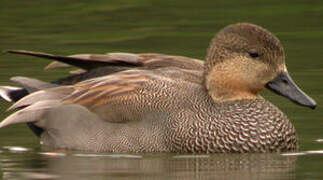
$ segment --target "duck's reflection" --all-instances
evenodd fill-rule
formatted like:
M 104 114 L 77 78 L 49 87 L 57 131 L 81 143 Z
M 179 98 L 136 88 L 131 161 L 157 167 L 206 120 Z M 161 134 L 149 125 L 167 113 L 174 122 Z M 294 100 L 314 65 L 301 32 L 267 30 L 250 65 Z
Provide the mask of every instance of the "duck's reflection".
M 44 164 L 44 158 L 48 160 L 44 165 L 45 167 L 40 169 L 53 177 L 59 177 L 59 179 L 148 179 L 230 179 L 234 180 L 255 179 L 294 179 L 294 173 L 296 157 L 287 157 L 276 154 L 229 154 L 207 155 L 171 155 L 167 154 L 135 155 L 96 154 L 95 154 L 69 154 L 65 156 L 50 157 L 42 155 L 42 161 Z M 33 173 L 35 179 L 37 179 L 37 174 Z M 25 171 L 22 175 L 26 177 Z M 38 175 L 44 175 L 44 172 Z

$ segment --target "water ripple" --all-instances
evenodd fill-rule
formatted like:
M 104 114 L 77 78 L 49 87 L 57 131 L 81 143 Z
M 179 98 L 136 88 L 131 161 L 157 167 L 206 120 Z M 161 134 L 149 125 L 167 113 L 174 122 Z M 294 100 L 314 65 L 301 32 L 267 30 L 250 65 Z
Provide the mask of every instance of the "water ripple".
M 142 158 L 142 156 L 141 155 L 137 155 L 121 154 L 73 154 L 73 156 L 82 157 L 103 157 L 118 158 Z
M 27 148 L 16 146 L 4 146 L 1 148 L 9 150 L 11 152 L 17 153 L 22 152 L 26 152 L 30 150 Z
M 310 151 L 297 152 L 293 153 L 284 153 L 280 155 L 287 156 L 295 156 L 310 155 L 323 155 L 323 150 L 312 150 Z

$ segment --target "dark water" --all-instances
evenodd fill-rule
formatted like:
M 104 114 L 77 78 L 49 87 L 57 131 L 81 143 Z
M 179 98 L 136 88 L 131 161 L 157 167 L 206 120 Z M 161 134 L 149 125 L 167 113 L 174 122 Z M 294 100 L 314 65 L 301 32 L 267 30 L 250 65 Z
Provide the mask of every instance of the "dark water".
M 182 55 L 203 59 L 209 42 L 215 32 L 229 24 L 239 22 L 250 22 L 263 26 L 278 36 L 285 48 L 287 56 L 287 65 L 291 75 L 300 87 L 318 102 L 318 108 L 314 111 L 293 104 L 287 100 L 265 91 L 264 96 L 287 114 L 295 126 L 299 136 L 300 148 L 298 154 L 233 154 L 205 155 L 161 154 L 90 154 L 82 152 L 53 152 L 49 149 L 41 149 L 37 138 L 32 135 L 24 124 L 0 129 L 0 166 L 2 179 L 195 179 L 314 179 L 323 179 L 323 106 L 323 0 L 303 0 L 227 1 L 207 0 L 203 1 L 187 0 L 108 0 L 87 1 L 83 0 L 58 0 L 54 1 L 0 0 L 0 50 L 9 49 L 25 49 L 66 55 L 79 53 L 132 52 L 155 52 Z M 13 76 L 25 76 L 34 77 L 47 81 L 65 76 L 70 69 L 50 71 L 41 70 L 49 61 L 0 53 L 0 85 L 13 85 L 8 79 Z M 1 119 L 8 115 L 5 111 L 9 104 L 0 102 Z

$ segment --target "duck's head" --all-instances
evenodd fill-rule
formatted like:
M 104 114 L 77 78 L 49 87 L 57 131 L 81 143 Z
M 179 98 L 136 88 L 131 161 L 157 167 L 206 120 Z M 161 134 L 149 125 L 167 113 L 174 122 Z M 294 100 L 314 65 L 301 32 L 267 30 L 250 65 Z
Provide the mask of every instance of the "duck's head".
M 218 33 L 213 39 L 207 52 L 205 70 L 205 85 L 210 96 L 216 101 L 227 101 L 247 99 L 254 99 L 259 98 L 259 94 L 265 87 L 280 95 L 281 95 L 300 105 L 315 108 L 316 104 L 314 100 L 301 91 L 289 76 L 285 63 L 285 57 L 283 48 L 278 39 L 268 31 L 261 27 L 247 23 L 240 23 L 227 26 Z

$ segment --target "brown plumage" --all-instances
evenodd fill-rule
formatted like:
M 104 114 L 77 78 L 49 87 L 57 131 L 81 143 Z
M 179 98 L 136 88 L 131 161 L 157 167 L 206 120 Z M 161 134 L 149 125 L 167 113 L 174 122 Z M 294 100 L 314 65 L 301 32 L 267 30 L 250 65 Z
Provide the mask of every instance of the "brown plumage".
M 83 69 L 85 71 L 69 78 L 57 81 L 58 84 L 68 84 L 63 86 L 53 87 L 46 89 L 42 83 L 37 83 L 42 90 L 34 92 L 15 103 L 12 108 L 21 109 L 10 116 L 1 123 L 0 128 L 11 124 L 27 122 L 43 130 L 40 137 L 43 144 L 57 148 L 75 149 L 102 152 L 183 152 L 206 153 L 231 152 L 278 152 L 295 150 L 297 146 L 296 134 L 293 126 L 284 114 L 276 107 L 259 96 L 259 92 L 266 87 L 281 95 L 286 97 L 303 106 L 315 107 L 315 102 L 301 91 L 297 87 L 288 76 L 284 61 L 284 52 L 277 38 L 266 30 L 256 25 L 242 23 L 228 26 L 219 32 L 212 41 L 207 54 L 206 65 L 201 61 L 185 57 L 156 54 L 145 54 L 111 53 L 104 55 L 92 55 L 88 54 L 68 56 L 68 57 L 24 51 L 9 51 L 15 53 L 24 54 L 54 59 Z M 54 63 L 48 67 L 60 67 L 62 64 Z M 2 92 L 9 92 L 8 88 L 3 88 Z

